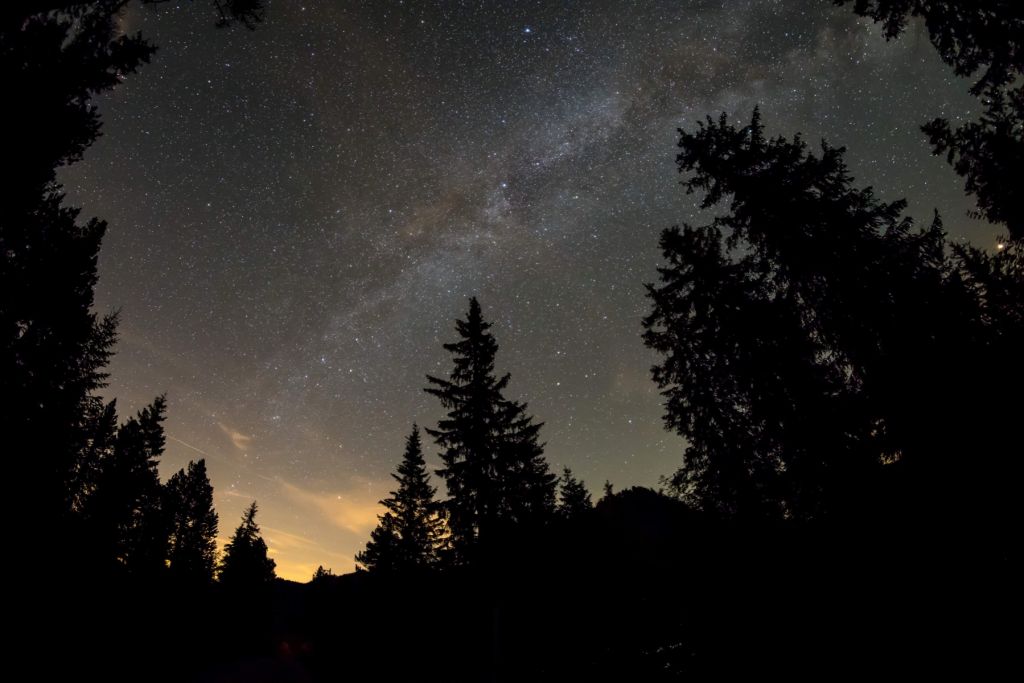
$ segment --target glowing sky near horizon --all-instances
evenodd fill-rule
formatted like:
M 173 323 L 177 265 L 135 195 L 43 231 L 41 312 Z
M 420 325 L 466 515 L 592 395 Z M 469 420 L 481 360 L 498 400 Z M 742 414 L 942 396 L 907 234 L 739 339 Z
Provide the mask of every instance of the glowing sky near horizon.
M 953 77 L 916 24 L 901 40 L 886 43 L 877 28 L 826 1 L 702 0 L 587 2 L 270 2 L 267 21 L 256 30 L 217 30 L 203 3 L 174 2 L 130 10 L 122 21 L 160 46 L 153 62 L 100 101 L 105 136 L 62 176 L 72 203 L 110 222 L 100 261 L 99 309 L 121 308 L 121 332 L 108 395 L 118 397 L 122 416 L 167 391 L 169 404 L 164 477 L 198 456 L 207 458 L 225 537 L 252 499 L 282 577 L 306 581 L 318 564 L 346 573 L 366 540 L 411 423 L 436 423 L 441 408 L 423 390 L 425 373 L 447 373 L 449 360 L 442 348 L 472 294 L 479 297 L 499 343 L 498 370 L 512 372 L 509 395 L 530 402 L 553 466 L 569 465 L 596 493 L 607 478 L 617 486 L 652 485 L 679 466 L 683 442 L 662 429 L 659 397 L 647 374 L 654 357 L 639 342 L 645 282 L 654 279 L 659 231 L 695 217 L 695 200 L 682 192 L 674 164 L 678 129 L 722 110 L 743 121 L 759 103 L 768 131 L 848 146 L 851 172 L 885 199 L 908 198 L 912 215 L 926 221 L 937 206 L 953 238 L 995 243 L 992 229 L 969 219 L 960 179 L 930 152 L 917 126 L 938 114 L 957 119 L 972 112 L 967 83 Z

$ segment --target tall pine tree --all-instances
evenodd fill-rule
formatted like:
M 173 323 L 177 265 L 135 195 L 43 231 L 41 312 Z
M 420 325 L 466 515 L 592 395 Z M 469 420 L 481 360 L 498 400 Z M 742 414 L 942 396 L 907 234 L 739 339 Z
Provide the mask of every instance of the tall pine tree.
M 218 528 L 218 516 L 213 507 L 213 488 L 207 475 L 205 460 L 201 459 L 197 462 L 189 462 L 186 469 L 179 470 L 166 482 L 164 498 L 169 529 L 169 548 L 168 557 L 171 576 L 178 582 L 192 584 L 204 584 L 213 582 L 216 557 L 216 539 Z
M 430 484 L 422 449 L 419 428 L 415 425 L 407 438 L 404 456 L 393 476 L 399 487 L 380 503 L 386 508 L 365 549 L 356 556 L 357 562 L 368 570 L 389 573 L 399 573 L 424 569 L 437 563 L 444 537 L 444 522 L 434 498 L 436 491 Z
M 538 436 L 540 426 L 527 413 L 525 404 L 507 399 L 504 394 L 510 379 L 509 374 L 495 376 L 495 357 L 499 346 L 490 331 L 491 324 L 484 321 L 478 300 L 472 297 L 466 319 L 455 321 L 459 341 L 443 345 L 453 356 L 454 366 L 448 379 L 428 376 L 427 392 L 439 398 L 447 413 L 435 429 L 426 430 L 442 449 L 441 456 L 444 466 L 436 473 L 446 481 L 449 498 L 446 502 L 453 554 L 456 562 L 468 561 L 476 548 L 489 546 L 504 534 L 506 529 L 517 524 L 542 522 L 550 517 L 554 508 L 555 478 L 549 471 Z
M 255 520 L 257 505 L 255 501 L 245 510 L 241 523 L 226 546 L 220 567 L 219 578 L 222 585 L 240 594 L 268 586 L 276 577 L 276 563 L 268 555 L 268 549 Z
M 701 208 L 728 207 L 708 225 L 665 230 L 660 243 L 666 260 L 658 285 L 648 286 L 653 312 L 644 320 L 646 344 L 666 356 L 652 371 L 666 399 L 665 424 L 688 439 L 683 465 L 670 483 L 691 504 L 732 514 L 810 518 L 859 510 L 874 502 L 875 483 L 912 472 L 918 498 L 904 504 L 927 516 L 944 507 L 943 493 L 981 472 L 978 459 L 964 461 L 964 453 L 1007 454 L 1007 429 L 985 425 L 1004 403 L 989 378 L 999 376 L 1001 360 L 994 354 L 1009 327 L 986 316 L 977 289 L 957 259 L 950 259 L 940 221 L 918 230 L 903 214 L 904 202 L 882 203 L 869 190 L 854 187 L 839 150 L 823 143 L 820 154 L 812 153 L 801 139 L 765 138 L 757 110 L 749 126 L 734 128 L 724 116 L 681 134 L 678 162 L 688 191 L 704 193 Z M 942 419 L 956 405 L 957 420 Z
M 134 575 L 150 577 L 163 571 L 167 554 L 167 523 L 158 471 L 159 460 L 163 453 L 165 440 L 162 424 L 165 418 L 166 400 L 161 396 L 119 427 L 108 456 L 99 463 L 95 490 L 85 503 L 83 512 L 100 562 L 119 567 Z
M 576 518 L 593 508 L 592 498 L 583 481 L 576 479 L 569 467 L 564 467 L 562 476 L 559 480 L 559 497 L 558 512 L 561 517 L 568 520 Z

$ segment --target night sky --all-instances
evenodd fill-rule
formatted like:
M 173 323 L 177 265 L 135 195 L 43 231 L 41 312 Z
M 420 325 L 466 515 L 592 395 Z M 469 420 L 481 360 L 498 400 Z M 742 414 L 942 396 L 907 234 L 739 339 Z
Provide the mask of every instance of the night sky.
M 155 60 L 100 103 L 105 135 L 63 177 L 71 203 L 110 222 L 101 257 L 97 307 L 121 310 L 120 337 L 109 390 L 125 417 L 162 392 L 169 394 L 168 447 L 160 469 L 165 478 L 192 459 L 207 458 L 225 537 L 253 498 L 280 576 L 306 581 L 319 563 L 345 573 L 367 539 L 412 421 L 432 426 L 442 410 L 423 390 L 425 373 L 447 374 L 451 357 L 442 349 L 472 295 L 478 296 L 500 346 L 497 370 L 513 374 L 508 396 L 526 400 L 539 421 L 552 468 L 568 465 L 599 495 L 602 483 L 651 486 L 679 466 L 684 442 L 662 429 L 660 400 L 647 370 L 656 358 L 640 342 L 645 283 L 655 278 L 658 233 L 666 226 L 699 219 L 675 169 L 677 129 L 723 111 L 744 122 L 759 102 L 769 134 L 803 134 L 848 147 L 852 174 L 887 199 L 908 198 L 911 214 L 927 221 L 938 207 L 953 238 L 991 244 L 995 229 L 969 219 L 961 180 L 927 146 L 917 126 L 939 114 L 956 121 L 974 111 L 967 82 L 953 78 L 917 24 L 899 41 L 886 43 L 878 28 L 825 0 L 687 0 L 623 2 L 427 2 L 274 0 L 259 30 L 217 29 L 208 3 L 173 2 L 129 11 L 121 22 L 159 45 Z M 440 464 L 431 443 L 427 464 Z

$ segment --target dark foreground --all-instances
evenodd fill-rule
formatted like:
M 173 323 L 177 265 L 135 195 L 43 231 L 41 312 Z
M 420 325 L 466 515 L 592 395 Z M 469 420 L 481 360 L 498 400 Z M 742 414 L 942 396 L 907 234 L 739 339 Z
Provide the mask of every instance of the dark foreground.
M 483 681 L 592 680 L 656 681 L 775 675 L 805 678 L 851 674 L 882 676 L 936 673 L 983 677 L 1013 663 L 1017 649 L 1019 593 L 1009 553 L 997 551 L 998 539 L 963 529 L 864 523 L 849 527 L 740 526 L 709 520 L 650 490 L 632 489 L 603 500 L 584 520 L 552 529 L 528 542 L 510 541 L 503 554 L 473 568 L 409 577 L 374 576 L 364 572 L 299 584 L 280 580 L 264 594 L 228 595 L 216 587 L 187 591 L 95 584 L 55 586 L 52 598 L 32 619 L 24 648 L 32 678 L 56 679 L 61 676 L 105 680 L 292 681 L 349 680 Z

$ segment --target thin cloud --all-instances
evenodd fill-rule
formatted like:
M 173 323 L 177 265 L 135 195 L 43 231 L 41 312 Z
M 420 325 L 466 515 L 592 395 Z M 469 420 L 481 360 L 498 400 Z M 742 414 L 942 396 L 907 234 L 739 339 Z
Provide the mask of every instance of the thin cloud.
M 218 426 L 224 434 L 228 436 L 232 443 L 238 450 L 243 451 L 247 450 L 252 439 L 252 437 L 244 434 L 233 428 L 223 423 L 218 423 Z
M 377 494 L 373 494 L 369 491 L 349 491 L 336 493 L 316 492 L 282 480 L 281 486 L 289 500 L 305 508 L 318 512 L 332 524 L 354 534 L 365 534 L 376 526 L 378 515 L 383 511 L 377 500 Z

